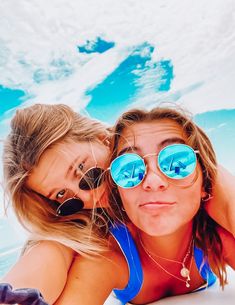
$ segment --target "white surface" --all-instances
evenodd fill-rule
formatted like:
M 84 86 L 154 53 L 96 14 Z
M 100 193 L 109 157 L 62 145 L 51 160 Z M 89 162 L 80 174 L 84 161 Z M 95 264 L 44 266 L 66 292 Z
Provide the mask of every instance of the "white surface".
M 235 271 L 229 269 L 228 274 L 228 278 L 229 284 L 225 287 L 224 291 L 220 288 L 218 283 L 207 289 L 199 292 L 177 296 L 162 299 L 153 303 L 149 304 L 150 305 L 208 305 L 235 305 Z M 111 295 L 107 300 L 104 305 L 120 305 L 120 302 Z

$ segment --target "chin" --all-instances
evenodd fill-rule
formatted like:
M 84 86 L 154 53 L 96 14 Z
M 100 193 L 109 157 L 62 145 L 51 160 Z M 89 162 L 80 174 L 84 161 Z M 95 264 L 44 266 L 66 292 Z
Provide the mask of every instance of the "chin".
M 142 226 L 141 230 L 150 236 L 160 237 L 164 236 L 169 235 L 177 231 L 177 228 L 169 228 L 169 225 L 159 225 L 155 226 L 151 225 L 147 225 L 149 226 L 147 227 Z
M 172 234 L 170 233 L 174 233 L 169 231 L 170 230 L 154 230 L 156 231 L 151 230 L 150 232 L 146 232 L 149 236 L 160 237 L 166 236 Z

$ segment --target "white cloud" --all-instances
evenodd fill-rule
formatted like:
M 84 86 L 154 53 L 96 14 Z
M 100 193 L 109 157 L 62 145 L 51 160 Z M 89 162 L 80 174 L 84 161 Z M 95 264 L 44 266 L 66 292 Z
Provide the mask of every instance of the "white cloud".
M 129 47 L 147 41 L 156 47 L 154 54 L 154 60 L 167 59 L 172 60 L 175 76 L 169 95 L 181 91 L 191 85 L 203 82 L 203 86 L 186 95 L 183 102 L 189 106 L 193 112 L 201 112 L 210 109 L 230 108 L 235 107 L 235 94 L 233 88 L 235 60 L 235 21 L 233 12 L 235 8 L 235 2 L 231 0 L 184 0 L 180 1 L 152 0 L 123 0 L 117 1 L 105 0 L 101 1 L 91 0 L 82 1 L 48 0 L 21 0 L 20 6 L 17 0 L 1 1 L 0 8 L 1 12 L 0 29 L 0 83 L 11 88 L 21 88 L 36 97 L 30 103 L 37 101 L 54 103 L 62 101 L 72 106 L 76 104 L 82 106 L 88 102 L 83 95 L 88 86 L 93 86 L 104 78 L 120 61 L 128 53 Z M 50 71 L 52 61 L 63 59 L 74 72 L 72 76 L 62 80 L 35 85 L 34 77 L 38 70 Z M 76 47 L 78 43 L 82 43 L 97 36 L 101 36 L 113 41 L 117 44 L 117 48 L 102 54 L 89 55 L 85 54 L 79 54 Z

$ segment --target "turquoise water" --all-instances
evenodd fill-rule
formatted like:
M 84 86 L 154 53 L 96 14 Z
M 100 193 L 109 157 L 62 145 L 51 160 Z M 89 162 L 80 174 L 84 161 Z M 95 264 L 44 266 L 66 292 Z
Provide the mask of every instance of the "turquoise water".
M 170 59 L 164 59 L 157 61 L 153 60 L 153 55 L 156 50 L 154 46 L 147 42 L 143 43 L 133 47 L 128 56 L 118 64 L 113 71 L 109 74 L 101 81 L 86 90 L 85 96 L 89 101 L 85 109 L 91 116 L 108 123 L 112 124 L 119 115 L 123 111 L 130 107 L 137 101 L 139 96 L 147 96 L 150 91 L 164 93 L 170 91 L 172 83 L 176 77 L 174 65 Z M 235 174 L 234 154 L 235 146 L 235 109 L 226 110 L 222 109 L 215 111 L 211 111 L 196 115 L 195 120 L 207 132 L 213 143 L 218 156 L 218 161 Z M 5 218 L 0 218 L 0 277 L 5 273 L 16 260 L 19 254 L 20 247 L 24 239 Z M 7 88 L 0 84 L 0 123 L 10 116 L 8 111 L 21 105 L 26 100 L 30 102 L 28 95 L 24 90 Z M 53 83 L 53 81 L 58 80 L 62 81 L 68 79 L 74 72 L 72 67 L 67 64 L 65 60 L 58 60 L 50 63 L 52 68 L 49 72 L 39 68 L 33 75 L 34 82 L 39 85 L 45 82 Z M 103 54 L 115 48 L 115 42 L 102 39 L 99 37 L 94 41 L 87 40 L 85 44 L 77 46 L 78 52 L 91 56 L 98 54 Z M 204 84 L 202 80 L 196 84 L 190 85 L 185 89 L 172 94 L 172 100 L 177 101 L 190 91 L 196 90 Z M 0 131 L 0 139 L 4 138 L 7 126 L 4 125 Z M 156 105 L 156 102 L 150 100 L 149 104 Z
M 24 91 L 20 90 L 13 90 L 9 88 L 7 88 L 3 87 L 0 83 L 0 118 L 1 120 L 1 116 L 10 109 L 11 109 L 18 106 L 22 103 L 23 98 L 25 95 Z
M 2 248 L 1 251 L 2 252 L 3 252 L 2 256 L 0 253 L 0 278 L 4 276 L 9 269 L 15 264 L 20 255 L 20 250 L 21 252 L 22 247 L 18 246 L 20 247 L 12 248 L 10 250 Z

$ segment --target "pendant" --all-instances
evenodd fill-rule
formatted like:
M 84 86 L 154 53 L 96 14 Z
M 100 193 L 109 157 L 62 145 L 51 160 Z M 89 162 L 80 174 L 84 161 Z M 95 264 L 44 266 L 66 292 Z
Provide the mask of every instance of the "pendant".
M 180 271 L 181 276 L 184 277 L 188 277 L 190 272 L 189 273 L 189 269 L 187 269 L 184 265 Z
M 189 283 L 191 279 L 190 280 L 190 276 L 188 276 L 185 282 L 187 288 L 191 287 L 190 286 L 190 283 Z

